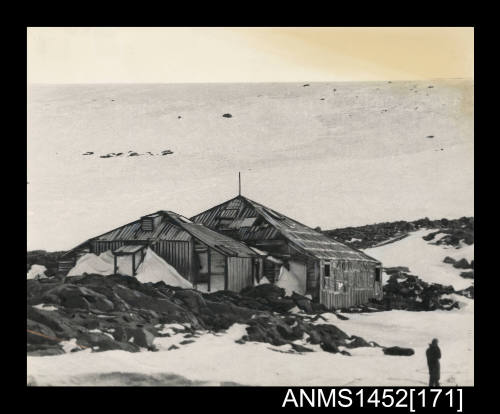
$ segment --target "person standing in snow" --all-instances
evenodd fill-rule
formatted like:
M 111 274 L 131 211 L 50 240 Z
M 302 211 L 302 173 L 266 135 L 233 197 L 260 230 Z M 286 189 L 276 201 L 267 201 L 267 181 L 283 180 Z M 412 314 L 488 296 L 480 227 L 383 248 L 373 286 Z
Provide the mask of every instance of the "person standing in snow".
M 429 370 L 429 387 L 440 387 L 439 381 L 440 377 L 440 364 L 439 360 L 441 357 L 441 352 L 438 346 L 438 340 L 434 338 L 428 348 L 426 352 L 427 361 Z

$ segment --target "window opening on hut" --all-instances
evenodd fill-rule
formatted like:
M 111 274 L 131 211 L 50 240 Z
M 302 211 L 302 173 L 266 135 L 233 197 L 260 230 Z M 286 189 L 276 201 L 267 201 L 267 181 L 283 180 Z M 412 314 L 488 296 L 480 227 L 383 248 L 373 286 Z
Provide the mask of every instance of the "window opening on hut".
M 381 268 L 376 268 L 375 271 L 375 280 L 376 282 L 380 282 L 381 280 Z
M 325 264 L 324 267 L 324 276 L 326 277 L 330 277 L 330 264 Z
M 230 225 L 234 219 L 230 218 L 221 217 L 220 219 L 219 217 L 217 228 L 220 230 L 228 230 L 230 229 Z

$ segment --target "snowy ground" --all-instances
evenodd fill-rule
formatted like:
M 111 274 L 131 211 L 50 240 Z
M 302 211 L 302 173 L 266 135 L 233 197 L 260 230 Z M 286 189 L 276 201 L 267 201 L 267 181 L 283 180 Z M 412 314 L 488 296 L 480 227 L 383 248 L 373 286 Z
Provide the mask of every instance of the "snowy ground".
M 140 385 L 189 385 L 191 380 L 194 384 L 213 385 L 232 383 L 243 385 L 323 385 L 327 386 L 362 385 L 425 385 L 427 380 L 425 348 L 433 337 L 439 338 L 442 355 L 442 385 L 474 385 L 473 300 L 460 297 L 463 304 L 462 309 L 451 311 L 416 312 L 396 311 L 362 314 L 348 314 L 349 320 L 343 321 L 331 314 L 324 314 L 329 321 L 348 333 L 360 336 L 386 346 L 398 345 L 415 348 L 415 355 L 410 357 L 384 356 L 380 348 L 359 348 L 351 350 L 352 356 L 327 353 L 313 345 L 314 352 L 301 354 L 291 353 L 289 345 L 278 347 L 263 343 L 238 344 L 234 342 L 245 334 L 245 326 L 236 324 L 223 334 L 202 333 L 192 344 L 180 345 L 178 350 L 166 350 L 172 345 L 185 340 L 182 333 L 173 334 L 174 330 L 167 326 L 163 330 L 174 335 L 154 340 L 160 352 L 147 352 L 131 353 L 124 351 L 93 352 L 86 350 L 62 355 L 27 358 L 28 383 L 39 385 L 130 385 L 132 379 L 140 378 Z
M 432 243 L 443 236 L 438 233 L 433 241 L 425 241 L 422 237 L 439 229 L 423 229 L 410 233 L 406 238 L 378 247 L 370 248 L 364 250 L 367 254 L 381 261 L 385 267 L 404 266 L 408 267 L 411 273 L 416 275 L 421 279 L 429 283 L 439 283 L 445 285 L 452 285 L 456 291 L 469 287 L 474 281 L 470 279 L 464 279 L 459 274 L 465 270 L 454 268 L 451 264 L 443 263 L 444 257 L 449 256 L 457 260 L 466 258 L 469 262 L 474 259 L 474 245 L 461 245 L 458 249 L 451 246 L 436 245 Z M 387 282 L 388 277 L 384 274 L 384 281 Z

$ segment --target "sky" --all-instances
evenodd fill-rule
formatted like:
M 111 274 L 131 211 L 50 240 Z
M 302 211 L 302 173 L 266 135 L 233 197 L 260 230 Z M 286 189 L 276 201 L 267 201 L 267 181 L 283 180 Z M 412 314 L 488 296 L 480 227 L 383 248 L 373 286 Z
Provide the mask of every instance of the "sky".
M 243 171 L 243 194 L 308 225 L 326 229 L 404 219 L 457 217 L 474 214 L 473 28 L 380 29 L 338 28 L 132 28 L 29 28 L 28 33 L 28 178 L 27 191 L 28 249 L 65 250 L 82 241 L 160 209 L 172 210 L 189 217 L 237 195 L 237 173 Z M 111 152 L 126 152 L 137 151 L 141 156 L 99 158 Z M 168 148 L 174 154 L 158 155 Z M 233 118 L 221 117 L 230 112 Z
M 276 82 L 331 81 L 406 80 L 445 78 L 473 78 L 473 28 L 288 28 L 28 28 L 28 83 L 172 83 L 185 82 Z

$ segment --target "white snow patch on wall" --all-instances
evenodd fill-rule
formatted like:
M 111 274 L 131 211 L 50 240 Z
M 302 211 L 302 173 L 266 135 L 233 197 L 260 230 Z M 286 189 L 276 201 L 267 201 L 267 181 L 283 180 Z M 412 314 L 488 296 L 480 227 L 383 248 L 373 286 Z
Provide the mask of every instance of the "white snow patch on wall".
M 290 270 L 288 270 L 283 266 L 281 266 L 280 273 L 278 279 L 278 281 L 274 284 L 286 290 L 286 295 L 289 296 L 295 291 L 295 292 L 300 294 L 304 294 L 306 290 L 306 283 L 305 272 L 301 271 L 303 265 L 299 263 L 290 262 Z M 300 277 L 296 272 L 304 273 L 304 277 Z

